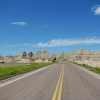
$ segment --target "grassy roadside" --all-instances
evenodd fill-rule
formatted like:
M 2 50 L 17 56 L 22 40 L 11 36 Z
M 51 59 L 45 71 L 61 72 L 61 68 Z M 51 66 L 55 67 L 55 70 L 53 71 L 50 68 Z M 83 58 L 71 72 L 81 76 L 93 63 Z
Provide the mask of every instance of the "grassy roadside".
M 99 67 L 95 67 L 89 66 L 85 64 L 79 64 L 75 62 L 70 62 L 84 68 L 89 70 L 98 74 L 100 74 L 100 68 Z
M 50 62 L 46 63 L 32 63 L 30 67 L 30 65 L 22 65 L 10 66 L 6 66 L 0 67 L 0 80 L 14 76 L 20 74 L 31 71 L 36 69 L 50 65 L 56 63 L 54 62 Z

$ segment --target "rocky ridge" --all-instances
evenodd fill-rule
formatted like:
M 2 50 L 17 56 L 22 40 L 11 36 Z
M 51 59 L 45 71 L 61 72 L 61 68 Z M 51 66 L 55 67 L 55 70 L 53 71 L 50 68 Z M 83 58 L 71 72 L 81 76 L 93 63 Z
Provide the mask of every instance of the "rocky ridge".
M 64 52 L 57 54 L 52 54 L 48 52 L 45 50 L 39 51 L 31 57 L 31 61 L 38 62 L 45 62 L 52 61 L 56 56 L 56 58 L 58 61 L 61 60 L 65 60 L 72 61 L 80 63 L 84 63 L 90 65 L 92 64 L 94 66 L 100 66 L 100 62 L 99 64 L 100 58 L 100 51 L 91 51 L 87 49 L 88 50 L 80 49 L 79 50 L 75 52 L 76 51 L 68 52 Z M 25 52 L 21 52 L 21 53 L 14 56 L 9 55 L 4 57 L 0 56 L 0 60 L 2 60 L 7 63 L 11 62 L 13 63 L 17 62 L 15 63 L 28 63 L 30 62 L 30 58 L 28 54 Z

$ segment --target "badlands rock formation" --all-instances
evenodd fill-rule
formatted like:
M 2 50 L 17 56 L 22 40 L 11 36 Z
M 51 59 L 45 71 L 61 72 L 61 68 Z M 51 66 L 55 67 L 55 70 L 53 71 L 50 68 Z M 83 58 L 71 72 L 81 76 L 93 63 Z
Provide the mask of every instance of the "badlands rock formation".
M 36 62 L 44 62 L 42 61 L 47 62 L 51 60 L 51 58 L 52 55 L 51 54 L 44 50 L 43 51 L 39 51 L 34 55 L 33 56 L 31 59 L 32 59 Z
M 56 58 L 58 61 L 61 60 L 65 60 L 72 61 L 80 63 L 84 64 L 83 63 L 96 67 L 94 66 L 100 66 L 100 61 L 99 63 L 100 59 L 100 51 L 91 51 L 87 49 L 88 50 L 80 49 L 79 50 L 75 52 L 76 51 L 68 52 L 63 52 L 59 54 L 52 54 L 44 50 L 43 51 L 39 51 L 31 57 L 31 61 L 38 62 L 45 62 L 52 61 L 56 56 Z M 9 63 L 7 62 L 22 63 L 28 63 L 30 62 L 30 58 L 28 54 L 25 52 L 23 52 L 14 56 L 9 55 L 4 57 L 0 56 L 0 60 L 4 60 L 2 61 Z

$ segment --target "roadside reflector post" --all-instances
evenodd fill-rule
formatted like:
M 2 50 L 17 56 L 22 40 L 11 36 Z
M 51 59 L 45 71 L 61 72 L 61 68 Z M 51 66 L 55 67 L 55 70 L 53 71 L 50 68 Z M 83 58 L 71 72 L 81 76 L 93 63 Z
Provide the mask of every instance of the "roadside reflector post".
M 31 66 L 31 56 L 30 58 L 30 68 Z
M 31 58 L 33 55 L 33 53 L 31 52 L 27 55 L 29 55 L 30 65 L 31 68 Z

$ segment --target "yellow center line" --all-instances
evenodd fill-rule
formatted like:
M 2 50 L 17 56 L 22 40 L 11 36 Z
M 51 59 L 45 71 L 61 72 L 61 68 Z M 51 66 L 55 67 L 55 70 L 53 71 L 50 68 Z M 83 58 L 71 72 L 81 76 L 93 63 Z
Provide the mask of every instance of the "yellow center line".
M 60 75 L 60 76 L 57 83 L 56 88 L 53 95 L 52 100 L 56 100 L 56 98 L 58 98 L 57 100 L 61 100 L 62 88 L 63 81 L 64 71 L 64 65 L 63 65 Z M 58 97 L 57 96 L 58 93 Z
M 61 100 L 62 88 L 63 83 L 64 71 L 64 67 L 63 65 L 62 72 L 62 76 L 60 85 L 58 95 L 58 99 L 56 100 Z

